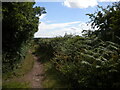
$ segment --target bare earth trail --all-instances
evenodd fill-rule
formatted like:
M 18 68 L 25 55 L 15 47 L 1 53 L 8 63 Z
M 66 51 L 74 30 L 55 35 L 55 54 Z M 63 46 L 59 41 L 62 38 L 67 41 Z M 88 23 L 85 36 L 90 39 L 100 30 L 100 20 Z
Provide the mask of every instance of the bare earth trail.
M 43 63 L 42 65 L 40 61 L 38 61 L 39 59 L 37 56 L 33 55 L 34 59 L 34 64 L 32 70 L 23 76 L 21 80 L 26 81 L 24 82 L 29 82 L 29 83 L 32 89 L 33 88 L 43 88 L 42 85 L 41 85 L 44 78 L 45 77 L 44 74 Z

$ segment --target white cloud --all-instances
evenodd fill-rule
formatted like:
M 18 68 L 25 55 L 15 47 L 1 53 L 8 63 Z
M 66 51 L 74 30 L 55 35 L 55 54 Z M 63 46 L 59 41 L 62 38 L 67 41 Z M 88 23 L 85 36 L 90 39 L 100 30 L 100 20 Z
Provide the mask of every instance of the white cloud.
M 89 24 L 87 27 L 87 24 L 83 22 L 77 21 L 73 22 L 63 23 L 58 23 L 50 24 L 41 22 L 41 24 L 39 24 L 38 31 L 39 32 L 36 32 L 34 36 L 37 38 L 40 37 L 50 37 L 63 36 L 66 34 L 64 33 L 77 35 L 82 35 L 81 32 L 81 31 L 85 29 L 85 30 L 88 29 L 86 30 L 91 29 L 91 27 Z
M 46 14 L 41 14 L 43 15 L 39 16 L 39 19 L 41 19 L 45 18 Z
M 64 5 L 71 8 L 85 8 L 92 7 L 98 5 L 97 0 L 65 0 L 63 4 Z
M 49 24 L 42 22 L 41 23 L 38 28 L 42 30 L 48 30 L 51 29 L 49 30 L 53 29 L 51 30 L 59 28 L 64 28 L 74 24 L 80 23 L 80 21 L 76 21 L 78 22 L 74 22 L 64 23 L 59 23 Z
M 63 3 L 63 5 L 68 7 L 71 8 L 84 8 L 93 7 L 99 4 L 97 3 L 99 2 L 116 2 L 120 1 L 120 0 L 65 0 Z

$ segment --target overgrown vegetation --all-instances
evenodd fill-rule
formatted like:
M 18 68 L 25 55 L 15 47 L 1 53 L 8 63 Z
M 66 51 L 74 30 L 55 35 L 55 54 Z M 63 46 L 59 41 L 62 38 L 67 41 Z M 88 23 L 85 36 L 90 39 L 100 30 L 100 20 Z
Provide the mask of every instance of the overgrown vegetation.
M 91 24 L 94 29 L 97 27 L 99 29 L 93 32 L 87 34 L 89 35 L 89 36 L 94 34 L 95 35 L 101 39 L 105 41 L 110 41 L 120 44 L 120 36 L 119 32 L 120 34 L 120 29 L 119 25 L 120 21 L 120 0 L 119 2 L 113 3 L 113 4 L 112 6 L 108 5 L 107 8 L 104 8 L 100 6 L 97 7 L 99 7 L 98 10 L 100 11 L 98 11 L 93 14 L 86 14 L 90 17 L 91 21 L 89 21 L 93 24 Z
M 31 45 L 34 33 L 38 30 L 38 25 L 39 19 L 36 15 L 40 16 L 41 14 L 46 13 L 45 10 L 45 8 L 37 7 L 33 7 L 35 3 L 33 2 L 3 2 L 2 5 L 2 30 L 3 28 L 2 37 L 3 35 L 2 40 L 3 47 L 2 50 L 2 72 L 4 73 L 9 72 L 15 69 L 21 61 L 22 60 L 24 60 L 26 53 Z
M 61 75 L 65 77 L 62 79 L 67 79 L 68 82 L 71 83 L 72 87 L 111 87 L 119 87 L 120 83 L 119 79 L 120 69 L 120 54 L 119 56 L 120 51 L 120 47 L 119 45 L 109 41 L 104 42 L 96 37 L 97 38 L 85 38 L 77 36 L 69 37 L 70 38 L 61 37 L 61 40 L 60 37 L 58 42 L 58 38 L 50 39 L 46 39 L 40 40 L 40 41 L 39 45 L 41 42 L 43 46 L 41 48 L 45 49 L 44 50 L 44 55 L 45 54 L 45 52 L 49 51 L 49 49 L 54 49 L 49 53 L 52 53 L 53 54 L 52 58 L 50 54 L 47 54 L 47 57 L 50 57 L 51 59 L 46 58 L 48 59 L 46 60 L 50 60 L 55 69 L 60 72 Z M 43 53 L 43 51 L 40 51 L 42 49 L 36 49 L 40 52 Z M 46 43 L 45 47 L 44 47 L 43 43 Z M 42 57 L 44 58 L 46 56 Z M 40 55 L 41 57 L 41 54 Z
M 76 88 L 86 87 L 93 88 L 101 88 L 120 87 L 120 51 L 119 38 L 120 38 L 119 34 L 118 34 L 120 30 L 119 25 L 120 17 L 119 19 L 120 9 L 120 2 L 117 3 L 113 4 L 113 6 L 108 6 L 107 9 L 103 9 L 101 6 L 102 10 L 103 11 L 99 11 L 94 14 L 87 14 L 90 16 L 92 23 L 93 28 L 98 26 L 98 30 L 94 31 L 86 31 L 88 32 L 84 34 L 84 37 L 68 35 L 66 35 L 63 37 L 59 37 L 51 39 L 36 39 L 37 45 L 40 47 L 36 48 L 36 53 L 38 53 L 38 55 L 43 53 L 43 54 L 47 53 L 47 56 L 41 57 L 40 58 L 48 57 L 44 60 L 48 60 L 51 61 L 52 65 L 54 65 L 54 69 L 58 71 L 64 78 L 62 79 L 65 79 L 70 83 L 71 87 Z
M 33 63 L 33 56 L 27 51 L 31 50 L 31 47 L 33 47 L 33 41 L 34 33 L 38 31 L 39 18 L 38 18 L 41 14 L 46 13 L 44 7 L 36 7 L 34 6 L 35 2 L 2 2 L 2 30 L 3 28 L 2 35 L 2 44 L 3 48 L 2 49 L 2 66 L 3 84 L 3 88 L 29 88 L 31 87 L 27 84 L 29 83 L 21 82 L 17 81 L 16 77 L 17 78 L 20 76 L 22 76 L 32 69 Z
M 120 33 L 120 29 L 119 25 L 120 21 L 120 2 L 118 2 L 113 4 L 113 5 L 106 8 L 99 7 L 102 11 L 98 11 L 93 14 L 86 14 L 90 16 L 90 17 L 93 29 L 96 27 L 99 29 L 94 31 L 88 30 L 88 31 L 84 30 L 84 32 L 86 31 L 86 33 L 82 36 L 65 35 L 64 37 L 59 37 L 48 39 L 35 39 L 36 44 L 35 45 L 36 49 L 35 53 L 42 61 L 42 63 L 47 63 L 49 70 L 47 69 L 45 74 L 49 74 L 48 79 L 49 81 L 45 81 L 45 83 L 47 83 L 51 85 L 49 85 L 45 84 L 45 87 L 50 88 L 48 87 L 53 88 L 57 86 L 58 87 L 66 85 L 66 87 L 81 88 L 86 87 L 93 88 L 116 87 L 120 87 Z M 3 21 L 3 58 L 2 56 L 3 62 L 3 73 L 9 72 L 16 69 L 17 70 L 16 68 L 19 68 L 19 63 L 23 60 L 24 60 L 27 51 L 29 47 L 33 42 L 30 40 L 33 38 L 33 34 L 37 31 L 38 25 L 38 17 L 35 16 L 46 12 L 44 8 L 36 7 L 32 8 L 35 3 L 31 2 L 15 3 L 11 2 L 13 3 L 3 3 L 2 11 L 3 15 L 2 19 Z M 4 84 L 5 87 L 15 87 L 20 84 L 20 88 L 25 86 L 22 84 L 13 82 L 13 83 Z M 52 80 L 52 84 L 48 83 L 51 81 L 49 80 Z M 68 85 L 64 84 L 65 80 Z M 29 65 L 26 62 L 25 66 Z M 19 74 L 15 73 L 14 74 L 18 76 Z M 53 80 L 57 77 L 58 78 L 57 80 Z M 56 82 L 60 82 L 56 84 L 55 85 Z M 24 73 L 24 70 L 21 71 Z M 62 82 L 63 84 L 59 83 Z M 55 78 L 52 77 L 55 76 Z M 25 8 L 23 9 L 20 8 Z
M 22 83 L 17 81 L 15 83 L 14 81 L 10 83 L 6 83 L 3 85 L 3 89 L 7 89 L 7 88 L 11 89 L 24 88 L 25 89 L 26 88 L 30 88 L 29 83 L 23 82 Z
M 28 51 L 25 58 L 20 64 L 19 62 L 18 68 L 13 70 L 13 71 L 5 73 L 3 73 L 3 82 L 7 80 L 17 78 L 15 77 L 20 77 L 29 72 L 32 68 L 34 63 L 34 59 L 32 55 L 32 53 L 31 55 Z
M 21 77 L 23 76 L 31 70 L 33 66 L 34 62 L 34 60 L 32 54 L 30 54 L 29 51 L 26 55 L 25 60 L 24 60 L 20 63 L 19 64 L 18 68 L 10 72 L 8 72 L 4 74 L 3 73 L 2 87 L 5 88 L 30 88 L 30 86 L 29 82 L 24 82 Z

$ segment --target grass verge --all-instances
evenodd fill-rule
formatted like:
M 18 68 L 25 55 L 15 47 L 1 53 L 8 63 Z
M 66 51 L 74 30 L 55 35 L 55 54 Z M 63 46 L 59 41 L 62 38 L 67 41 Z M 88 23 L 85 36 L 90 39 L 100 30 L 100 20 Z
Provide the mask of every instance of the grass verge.
M 70 88 L 71 86 L 66 80 L 55 68 L 49 60 L 48 62 L 44 63 L 44 67 L 46 76 L 42 84 L 44 88 Z
M 20 67 L 15 70 L 14 71 L 3 74 L 3 79 L 2 77 L 3 81 L 2 79 L 3 83 L 2 81 L 2 87 L 5 88 L 13 88 L 11 87 L 16 88 L 18 88 L 16 87 L 21 88 L 25 88 L 29 87 L 29 83 L 25 82 L 18 81 L 19 77 L 20 79 L 21 77 L 32 69 L 34 63 L 34 59 L 31 53 L 28 52 L 26 55 L 25 59 L 23 60 L 19 66 Z
M 3 86 L 1 87 L 6 88 L 29 88 L 30 87 L 29 84 L 30 83 L 22 82 L 13 81 L 8 83 L 3 84 Z

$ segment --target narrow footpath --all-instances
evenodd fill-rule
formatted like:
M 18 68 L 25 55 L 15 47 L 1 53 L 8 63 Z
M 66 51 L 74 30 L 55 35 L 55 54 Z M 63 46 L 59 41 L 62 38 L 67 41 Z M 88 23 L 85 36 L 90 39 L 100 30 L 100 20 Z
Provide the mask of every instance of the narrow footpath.
M 23 76 L 22 79 L 23 80 L 26 82 L 30 82 L 29 83 L 32 89 L 33 88 L 44 88 L 42 86 L 42 82 L 44 78 L 44 75 L 43 64 L 40 63 L 42 62 L 40 62 L 38 57 L 34 55 L 33 55 L 35 62 L 34 60 L 34 64 L 32 70 Z

